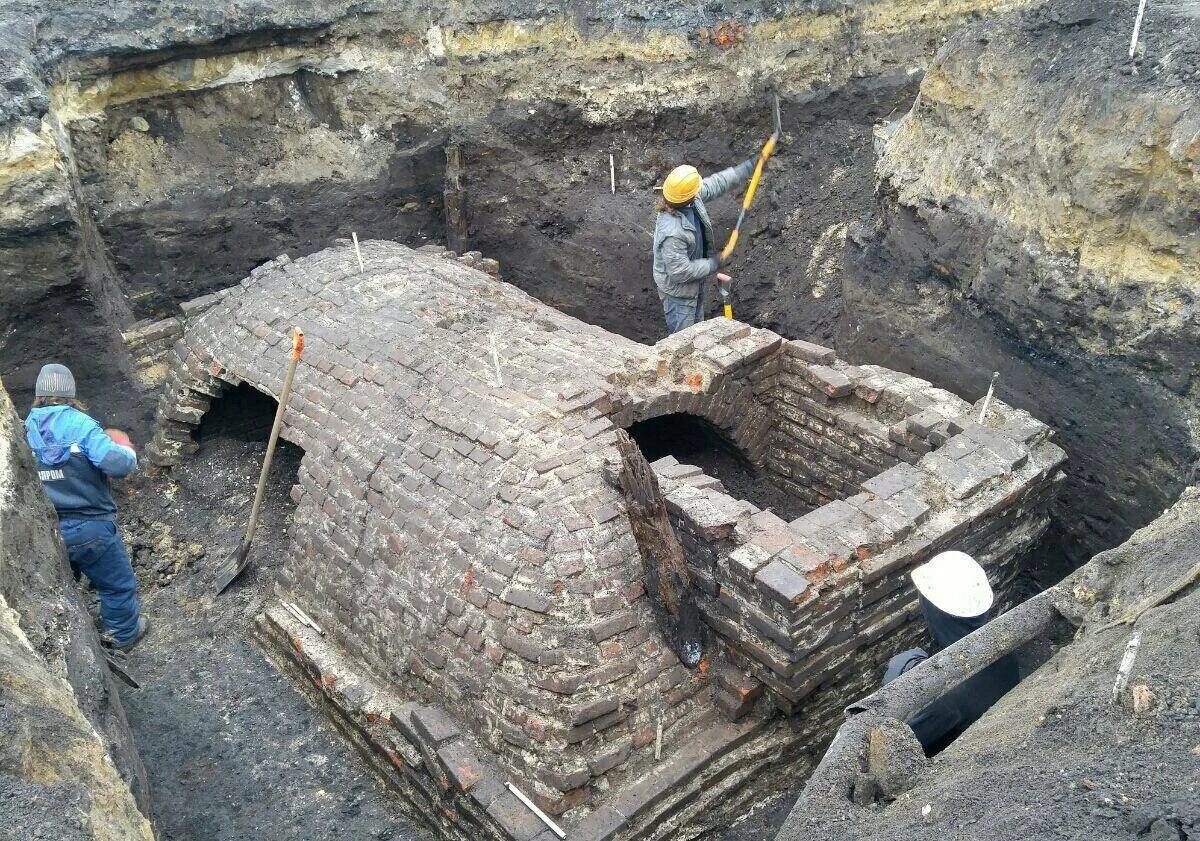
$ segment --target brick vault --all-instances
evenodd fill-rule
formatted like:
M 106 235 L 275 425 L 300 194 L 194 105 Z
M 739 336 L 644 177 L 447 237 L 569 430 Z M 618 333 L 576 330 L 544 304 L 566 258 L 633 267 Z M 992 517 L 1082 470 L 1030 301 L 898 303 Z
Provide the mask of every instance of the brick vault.
M 278 606 L 267 608 L 258 627 L 279 660 L 322 697 L 344 730 L 436 830 L 449 837 L 530 839 L 553 834 L 504 784 L 510 781 L 560 820 L 571 839 L 692 836 L 725 824 L 754 799 L 806 772 L 841 718 L 841 707 L 878 683 L 879 665 L 921 633 L 907 569 L 942 548 L 962 548 L 979 558 L 1002 593 L 1018 572 L 1022 554 L 1045 530 L 1063 456 L 1042 423 L 998 401 L 980 425 L 977 407 L 913 377 L 874 366 L 850 366 L 826 349 L 720 318 L 647 347 L 554 311 L 488 273 L 492 261 L 368 241 L 361 270 L 353 248 L 332 248 L 296 261 L 275 260 L 195 311 L 172 349 L 151 456 L 165 466 L 188 454 L 193 430 L 214 399 L 241 383 L 277 396 L 292 324 L 304 329 L 308 341 L 282 434 L 306 451 L 291 495 L 298 506 L 277 591 L 312 616 L 321 634 Z M 696 415 L 716 426 L 758 472 L 807 512 L 790 522 L 728 494 L 718 479 L 667 457 L 653 464 L 672 523 L 682 543 L 707 635 L 701 662 L 686 668 L 669 646 L 647 590 L 642 560 L 614 474 L 618 428 L 675 412 Z

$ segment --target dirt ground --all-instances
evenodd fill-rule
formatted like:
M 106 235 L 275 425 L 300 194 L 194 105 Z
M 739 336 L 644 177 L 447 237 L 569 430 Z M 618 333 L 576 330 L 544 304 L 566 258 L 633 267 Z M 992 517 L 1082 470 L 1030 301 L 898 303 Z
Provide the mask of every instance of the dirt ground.
M 707 113 L 666 111 L 645 117 L 645 123 L 598 130 L 562 107 L 496 109 L 474 137 L 463 137 L 471 247 L 499 260 L 504 278 L 562 311 L 636 340 L 653 342 L 665 335 L 661 307 L 654 289 L 650 262 L 656 186 L 673 165 L 687 161 L 706 174 L 756 156 L 771 128 L 770 102 L 765 98 L 738 108 L 724 105 Z M 832 272 L 847 224 L 872 215 L 875 189 L 873 123 L 906 111 L 916 93 L 917 79 L 902 75 L 849 86 L 837 92 L 816 91 L 781 101 L 782 121 L 786 139 L 768 166 L 728 271 L 734 278 L 733 306 L 739 319 L 795 337 L 827 342 L 835 335 L 841 307 L 840 283 Z M 741 191 L 708 203 L 715 228 L 723 240 L 737 217 Z M 596 182 L 608 179 L 608 154 L 615 155 L 616 193 L 596 189 Z M 709 290 L 709 313 L 717 312 L 716 290 Z
M 429 837 L 400 812 L 394 798 L 377 783 L 354 752 L 250 641 L 252 621 L 269 592 L 284 549 L 293 506 L 288 494 L 302 452 L 285 443 L 276 457 L 248 572 L 214 603 L 208 589 L 214 567 L 240 540 L 265 446 L 259 432 L 222 434 L 204 440 L 199 454 L 167 476 L 144 479 L 125 488 L 121 526 L 138 572 L 145 611 L 153 624 L 148 638 L 131 653 L 126 664 L 143 686 L 122 692 L 128 718 L 147 769 L 158 835 L 163 841 L 351 838 L 420 841 Z

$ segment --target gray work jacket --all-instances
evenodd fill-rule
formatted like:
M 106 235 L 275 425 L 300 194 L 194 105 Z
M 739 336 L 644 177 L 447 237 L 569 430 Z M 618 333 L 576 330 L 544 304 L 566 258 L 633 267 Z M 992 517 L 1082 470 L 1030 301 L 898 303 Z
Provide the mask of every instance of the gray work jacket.
M 695 247 L 697 231 L 681 214 L 669 211 L 660 211 L 657 216 L 653 242 L 653 275 L 659 293 L 679 298 L 694 299 L 699 295 L 701 284 L 718 269 L 716 258 L 706 256 L 693 260 L 690 255 Z M 736 166 L 703 177 L 700 193 L 694 201 L 697 216 L 704 227 L 704 236 L 710 252 L 715 253 L 718 249 L 704 202 L 718 197 L 739 186 L 747 180 L 754 169 L 755 159 L 750 159 Z

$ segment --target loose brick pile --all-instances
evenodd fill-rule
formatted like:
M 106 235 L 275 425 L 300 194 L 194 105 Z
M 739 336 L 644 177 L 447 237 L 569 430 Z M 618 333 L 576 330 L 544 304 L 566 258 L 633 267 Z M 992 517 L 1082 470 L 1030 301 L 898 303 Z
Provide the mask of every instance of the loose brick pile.
M 718 318 L 647 347 L 562 315 L 488 274 L 496 265 L 480 257 L 373 241 L 363 244 L 364 272 L 351 248 L 332 248 L 297 261 L 275 260 L 189 317 L 169 363 L 151 458 L 168 465 L 192 448 L 191 432 L 213 400 L 242 381 L 275 396 L 281 386 L 291 325 L 305 329 L 307 345 L 282 434 L 306 450 L 293 496 L 298 506 L 279 591 L 316 618 L 335 663 L 306 667 L 313 682 L 404 779 L 447 836 L 532 838 L 532 824 L 514 824 L 499 788 L 493 802 L 450 778 L 439 741 L 400 721 L 381 738 L 378 711 L 337 696 L 339 680 L 367 684 L 439 711 L 489 780 L 511 779 L 582 838 L 660 837 L 672 827 L 710 821 L 782 760 L 823 739 L 843 705 L 872 683 L 879 663 L 920 633 L 906 570 L 938 548 L 954 546 L 976 552 L 1001 588 L 1015 575 L 1022 551 L 1044 530 L 1062 456 L 1041 423 L 998 402 L 983 427 L 969 421 L 972 406 L 919 380 L 873 366 L 849 366 L 825 349 Z M 699 668 L 687 670 L 666 645 L 643 583 L 642 564 L 614 476 L 616 427 L 681 411 L 712 421 L 752 462 L 812 511 L 790 523 L 724 493 L 718 481 L 669 458 L 655 464 L 712 633 Z M 284 612 L 267 611 L 263 631 L 304 664 L 304 647 Z M 803 726 L 782 726 L 778 708 L 802 717 Z M 653 759 L 658 725 L 664 732 L 662 761 Z M 747 772 L 725 779 L 734 762 Z

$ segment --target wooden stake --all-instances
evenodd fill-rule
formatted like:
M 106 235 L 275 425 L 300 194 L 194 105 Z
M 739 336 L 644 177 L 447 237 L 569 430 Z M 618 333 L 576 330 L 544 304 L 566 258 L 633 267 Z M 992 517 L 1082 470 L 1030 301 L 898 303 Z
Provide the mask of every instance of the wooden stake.
M 1146 0 L 1140 0 L 1139 6 L 1135 21 L 1135 25 L 1133 30 L 1129 52 L 1129 57 L 1132 59 L 1135 55 L 1141 25 L 1146 5 Z
M 495 333 L 489 334 L 490 344 L 490 352 L 494 368 L 495 386 L 499 388 L 503 386 L 499 357 L 496 342 Z
M 981 409 L 978 422 L 982 425 L 984 421 L 991 402 L 993 398 L 994 388 L 999 376 L 999 372 L 994 372 L 990 382 L 988 391 Z
M 1141 631 L 1135 631 L 1129 640 L 1120 664 L 1117 677 L 1113 688 L 1112 699 L 1115 704 L 1119 701 L 1119 697 L 1126 687 L 1140 646 L 1141 636 Z
M 356 232 L 352 232 L 352 237 L 354 246 L 360 269 L 360 275 L 365 274 L 365 268 L 359 244 L 359 241 Z
M 1132 624 L 1146 611 L 1163 603 L 1200 579 L 1200 561 L 1178 578 L 1165 590 L 1147 597 L 1130 607 L 1128 611 L 1119 619 L 1102 626 L 1097 630 L 1103 630 L 1123 624 Z
M 530 799 L 510 782 L 506 782 L 506 786 L 511 792 L 515 796 L 525 805 L 553 832 L 561 839 L 565 839 L 566 835 L 564 831 Z
M 657 723 L 656 733 L 655 752 L 655 761 L 659 761 L 661 758 L 661 754 L 663 731 L 661 719 Z
M 611 153 L 609 156 L 610 170 L 610 183 L 612 194 L 615 194 L 615 162 L 614 157 Z

